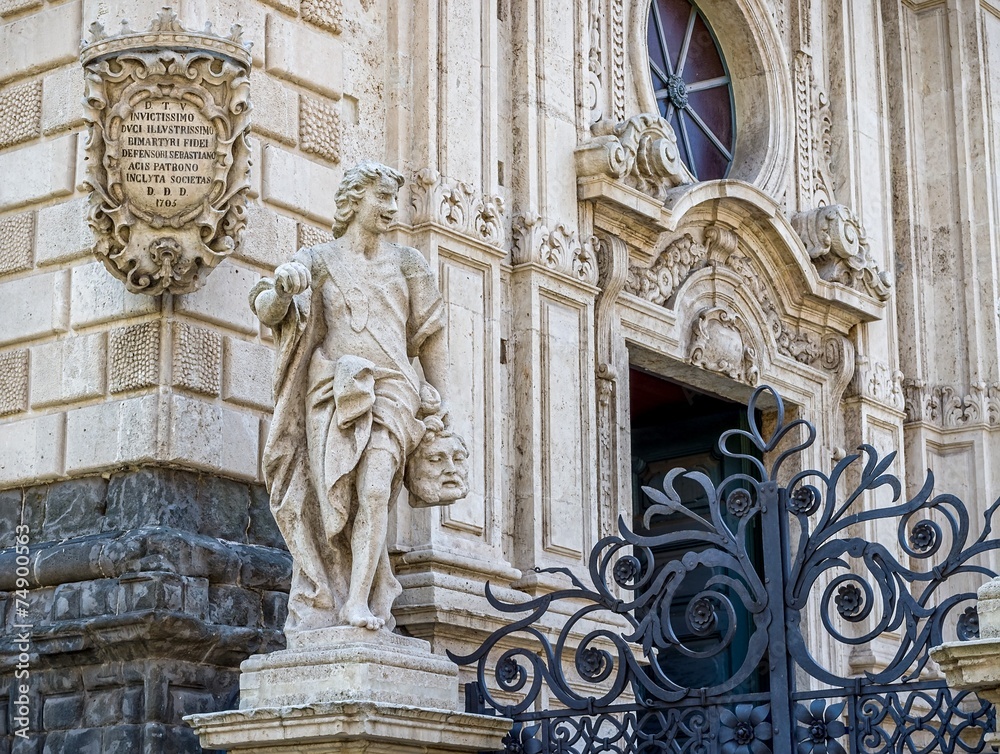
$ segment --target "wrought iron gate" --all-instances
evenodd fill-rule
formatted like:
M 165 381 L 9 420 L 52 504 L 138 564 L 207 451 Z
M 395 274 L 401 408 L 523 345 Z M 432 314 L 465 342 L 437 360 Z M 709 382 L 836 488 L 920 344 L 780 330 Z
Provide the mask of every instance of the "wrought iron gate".
M 999 499 L 985 511 L 983 528 L 973 541 L 968 510 L 951 494 L 932 495 L 933 474 L 912 500 L 901 502 L 901 482 L 887 471 L 896 453 L 881 458 L 869 444 L 837 463 L 829 476 L 815 469 L 781 472 L 815 442 L 815 426 L 801 419 L 786 423 L 781 396 L 767 386 L 756 389 L 748 405 L 749 431 L 729 430 L 718 439 L 721 454 L 749 462 L 757 473 L 732 475 L 716 486 L 701 472 L 686 472 L 708 498 L 708 516 L 695 513 L 673 488 L 681 469 L 668 473 L 661 490 L 643 488 L 654 503 L 645 513 L 645 528 L 658 516 L 685 517 L 685 529 L 644 537 L 619 521 L 620 535 L 600 540 L 589 557 L 589 585 L 567 569 L 546 569 L 566 576 L 573 586 L 518 604 L 504 603 L 486 586 L 492 607 L 516 617 L 469 655 L 451 658 L 462 666 L 475 664 L 478 681 L 465 687 L 468 711 L 509 716 L 515 723 L 505 742 L 507 754 L 670 752 L 676 754 L 840 754 L 862 752 L 980 752 L 996 720 L 991 706 L 970 693 L 953 693 L 929 660 L 928 649 L 956 637 L 965 640 L 979 636 L 973 588 L 994 574 L 981 555 L 1000 546 L 989 534 Z M 699 688 L 679 680 L 671 657 L 687 658 L 687 664 L 710 663 L 730 648 L 742 620 L 747 652 L 739 666 Z M 876 647 L 873 669 L 854 676 L 841 672 L 844 647 Z M 776 406 L 777 425 L 766 439 L 756 417 L 766 394 Z M 657 564 L 653 549 L 693 543 L 682 559 Z M 685 579 L 702 568 L 712 575 L 678 606 Z M 769 468 L 757 458 L 732 449 L 742 436 L 773 461 Z M 760 558 L 748 547 L 752 526 L 761 532 Z M 803 619 L 815 610 L 814 635 L 807 637 Z M 874 506 L 870 497 L 888 490 L 893 500 Z M 823 634 L 829 648 L 835 662 L 823 662 Z

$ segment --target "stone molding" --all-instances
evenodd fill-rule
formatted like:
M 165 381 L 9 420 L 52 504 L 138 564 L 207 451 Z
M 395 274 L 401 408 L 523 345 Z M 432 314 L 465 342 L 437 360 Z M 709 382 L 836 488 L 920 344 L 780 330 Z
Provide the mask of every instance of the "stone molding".
M 872 256 L 865 230 L 858 216 L 846 205 L 830 205 L 814 210 L 794 214 L 791 218 L 791 223 L 802 240 L 811 259 L 824 280 L 841 284 L 870 294 L 882 301 L 889 299 L 892 283 L 890 274 L 881 271 Z
M 597 284 L 599 277 L 597 258 L 598 239 L 595 235 L 583 238 L 565 223 L 550 224 L 534 212 L 520 213 L 514 218 L 512 226 L 513 243 L 512 252 L 514 265 L 534 263 L 578 281 L 593 285 Z
M 612 116 L 617 121 L 624 120 L 625 116 L 626 82 L 625 63 L 625 41 L 626 37 L 624 0 L 611 0 L 611 84 Z
M 483 195 L 476 192 L 470 184 L 442 176 L 437 170 L 427 167 L 416 172 L 409 183 L 411 204 L 413 211 L 411 223 L 415 226 L 427 223 L 436 224 L 496 247 L 503 247 L 506 242 L 505 213 L 505 201 L 500 195 Z
M 590 128 L 595 137 L 575 150 L 577 176 L 582 177 L 601 175 L 623 180 L 625 184 L 658 199 L 664 199 L 669 190 L 679 185 L 694 183 L 694 178 L 680 159 L 676 135 L 668 122 L 656 114 L 639 114 L 616 124 L 609 120 L 601 120 Z
M 711 371 L 723 374 L 732 379 L 751 385 L 757 385 L 760 377 L 760 356 L 758 350 L 753 344 L 750 329 L 742 317 L 723 307 L 704 308 L 699 314 L 693 325 L 689 360 L 692 365 Z
M 832 204 L 834 196 L 830 177 L 832 156 L 832 122 L 830 114 L 828 97 L 816 85 L 812 56 L 800 49 L 793 58 L 796 131 L 798 206 L 804 209 Z
M 947 385 L 929 385 L 921 379 L 907 379 L 902 382 L 902 390 L 905 396 L 906 423 L 921 422 L 931 424 L 944 429 L 960 428 L 975 425 L 985 425 L 991 427 L 1000 427 L 1000 382 L 990 384 L 978 382 L 970 386 L 967 391 L 959 387 Z
M 603 44 L 605 23 L 604 0 L 588 0 L 588 50 L 585 95 L 585 106 L 589 113 L 591 122 L 599 122 L 603 116 L 605 91 L 604 81 L 605 77 L 605 68 Z

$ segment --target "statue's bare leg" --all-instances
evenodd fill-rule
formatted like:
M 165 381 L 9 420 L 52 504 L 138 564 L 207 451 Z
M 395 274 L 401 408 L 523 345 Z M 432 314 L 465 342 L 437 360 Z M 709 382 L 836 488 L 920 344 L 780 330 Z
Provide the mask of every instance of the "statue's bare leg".
M 350 625 L 376 630 L 384 626 L 384 620 L 373 615 L 369 606 L 369 599 L 378 563 L 386 542 L 389 499 L 397 462 L 391 451 L 378 448 L 369 448 L 362 456 L 356 472 L 358 503 L 351 540 L 352 556 L 352 568 L 348 599 L 342 609 L 342 619 Z

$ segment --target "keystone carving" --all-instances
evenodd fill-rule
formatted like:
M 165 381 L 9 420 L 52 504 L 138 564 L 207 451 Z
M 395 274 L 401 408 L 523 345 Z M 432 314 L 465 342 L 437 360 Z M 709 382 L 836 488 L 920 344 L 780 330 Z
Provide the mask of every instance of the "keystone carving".
M 890 296 L 892 282 L 889 273 L 880 271 L 872 256 L 864 228 L 860 220 L 851 209 L 843 205 L 831 205 L 793 215 L 791 222 L 804 244 L 809 255 L 823 279 L 867 292 L 883 301 Z
M 713 307 L 702 310 L 694 324 L 691 344 L 690 361 L 694 366 L 723 374 L 732 379 L 755 386 L 759 380 L 759 355 L 749 336 L 749 330 L 741 317 L 721 307 Z
M 629 186 L 659 199 L 664 199 L 667 191 L 677 186 L 694 182 L 694 178 L 680 159 L 676 135 L 667 121 L 657 115 L 639 114 L 617 124 L 602 119 L 591 127 L 594 139 L 576 149 L 576 164 L 578 177 L 605 175 L 622 180 Z
M 198 289 L 212 269 L 239 245 L 246 222 L 245 192 L 249 189 L 249 45 L 242 44 L 239 24 L 225 37 L 213 34 L 209 24 L 202 32 L 185 31 L 172 10 L 165 7 L 146 32 L 134 32 L 124 21 L 119 34 L 109 37 L 99 23 L 93 24 L 80 56 L 85 72 L 84 113 L 90 129 L 85 145 L 91 191 L 89 221 L 97 239 L 94 250 L 111 272 L 136 294 L 187 293 Z

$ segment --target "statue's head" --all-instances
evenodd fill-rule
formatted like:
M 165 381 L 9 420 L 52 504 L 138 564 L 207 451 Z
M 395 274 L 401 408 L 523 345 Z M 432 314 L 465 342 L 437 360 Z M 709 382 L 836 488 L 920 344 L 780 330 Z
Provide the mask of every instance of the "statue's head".
M 424 507 L 450 504 L 465 497 L 469 491 L 468 475 L 469 475 L 467 446 L 462 438 L 439 422 L 431 421 L 420 443 L 408 460 L 406 467 L 406 484 L 410 494 L 410 504 L 415 507 Z
M 404 183 L 404 176 L 392 168 L 374 161 L 364 161 L 347 170 L 344 175 L 335 197 L 336 208 L 332 230 L 334 237 L 339 238 L 343 235 L 359 213 L 363 222 L 371 225 L 370 230 L 384 232 L 388 227 L 396 213 L 396 197 L 399 189 Z

